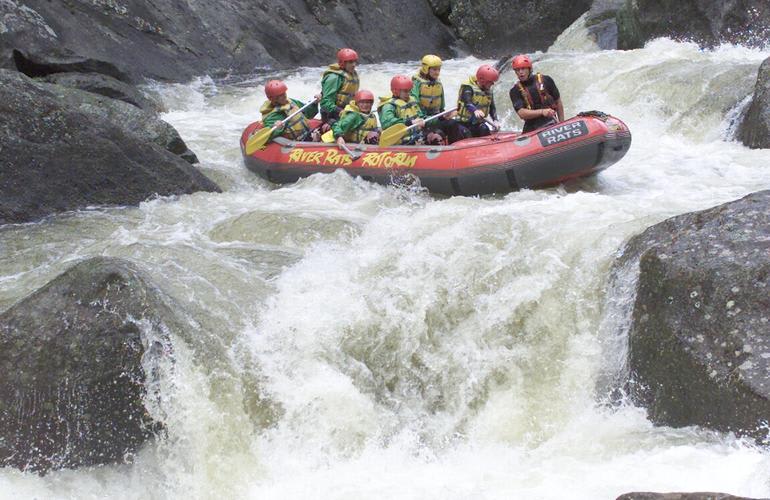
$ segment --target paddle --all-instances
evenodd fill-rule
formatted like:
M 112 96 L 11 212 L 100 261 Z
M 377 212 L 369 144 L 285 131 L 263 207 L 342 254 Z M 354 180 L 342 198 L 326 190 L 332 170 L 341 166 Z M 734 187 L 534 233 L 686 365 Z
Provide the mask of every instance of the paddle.
M 262 148 L 270 139 L 273 132 L 278 127 L 274 126 L 268 129 L 264 128 L 251 136 L 247 141 L 245 149 L 246 154 L 250 155 L 257 150 Z M 316 102 L 316 98 L 309 102 L 282 120 L 284 125 L 292 118 Z
M 363 154 L 360 152 L 354 152 L 350 150 L 346 144 L 339 144 L 338 142 L 338 146 L 342 149 L 348 154 L 350 155 L 353 161 L 357 160 Z
M 405 124 L 395 124 L 381 133 L 379 144 L 380 147 L 385 147 L 394 145 L 400 142 L 405 134 L 410 130 L 418 126 L 417 123 L 407 127 Z M 425 123 L 441 116 L 455 111 L 458 108 L 452 108 L 439 113 L 424 119 Z

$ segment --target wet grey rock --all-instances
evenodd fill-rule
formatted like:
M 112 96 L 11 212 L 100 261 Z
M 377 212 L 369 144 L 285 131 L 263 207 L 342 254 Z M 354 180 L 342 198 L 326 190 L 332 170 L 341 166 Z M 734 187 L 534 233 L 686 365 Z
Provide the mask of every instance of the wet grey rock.
M 622 267 L 631 262 L 639 262 L 639 276 L 629 335 L 630 394 L 635 402 L 647 408 L 652 422 L 676 427 L 696 425 L 720 431 L 730 431 L 765 441 L 770 417 L 770 191 L 763 191 L 708 210 L 678 216 L 651 227 L 628 243 L 617 265 Z
M 259 0 L 215 0 L 207 2 L 152 1 L 129 0 L 118 2 L 73 0 L 52 2 L 47 0 L 0 0 L 0 67 L 17 68 L 34 77 L 62 71 L 87 71 L 71 67 L 75 62 L 91 68 L 87 72 L 99 72 L 134 84 L 146 78 L 169 81 L 185 81 L 200 75 L 222 76 L 231 72 L 252 74 L 259 68 L 288 68 L 298 65 L 318 65 L 333 62 L 338 47 L 353 46 L 366 61 L 400 61 L 417 59 L 427 52 L 450 56 L 459 41 L 433 14 L 428 3 L 406 0 L 360 2 L 351 0 L 287 0 L 278 2 Z M 104 70 L 92 69 L 103 64 Z
M 74 107 L 58 94 L 17 72 L 0 70 L 0 161 L 0 224 L 34 221 L 50 214 L 97 205 L 135 205 L 154 195 L 162 196 L 192 193 L 198 191 L 219 191 L 218 186 L 184 160 L 155 144 L 140 139 L 121 125 Z M 134 107 L 119 101 L 109 100 L 124 107 Z
M 599 49 L 606 50 L 616 50 L 618 47 L 618 15 L 625 4 L 625 0 L 595 0 L 586 16 L 585 24 L 590 38 L 594 41 Z
M 763 148 L 765 149 L 770 148 L 770 58 L 764 60 L 759 69 L 757 81 L 752 102 L 738 132 L 739 139 L 747 146 L 754 149 Z
M 760 499 L 753 499 L 746 497 L 739 497 L 723 493 L 704 492 L 690 493 L 661 493 L 639 492 L 629 493 L 620 496 L 615 500 L 762 500 Z
M 162 423 L 150 415 L 162 416 L 157 381 L 163 370 L 174 366 L 168 332 L 180 328 L 173 304 L 138 267 L 124 259 L 96 258 L 81 262 L 0 315 L 0 433 L 0 466 L 42 473 L 55 469 L 125 462 L 149 439 L 162 431 Z
M 95 73 L 64 72 L 50 74 L 42 78 L 42 81 L 89 92 L 125 102 L 143 110 L 153 112 L 158 112 L 163 109 L 160 104 L 142 94 L 137 88 L 106 75 Z
M 763 47 L 770 36 L 770 3 L 749 0 L 626 0 L 625 7 L 618 15 L 619 34 L 618 49 L 633 49 L 643 47 L 648 40 L 663 36 L 678 39 L 695 41 L 703 46 L 712 46 L 727 42 L 749 46 Z
M 116 125 L 122 129 L 124 133 L 132 135 L 142 142 L 153 143 L 193 164 L 198 163 L 197 156 L 187 146 L 174 127 L 159 118 L 156 112 L 146 111 L 124 101 L 107 97 L 88 91 L 83 91 L 55 84 L 40 83 L 39 86 L 55 95 L 59 102 L 71 109 L 79 111 Z
M 452 27 L 460 38 L 468 44 L 474 52 L 487 56 L 499 57 L 514 52 L 523 52 L 547 49 L 563 30 L 568 27 L 591 7 L 591 0 L 543 0 L 539 1 L 525 0 L 490 0 L 483 2 L 468 0 L 428 0 L 437 17 Z

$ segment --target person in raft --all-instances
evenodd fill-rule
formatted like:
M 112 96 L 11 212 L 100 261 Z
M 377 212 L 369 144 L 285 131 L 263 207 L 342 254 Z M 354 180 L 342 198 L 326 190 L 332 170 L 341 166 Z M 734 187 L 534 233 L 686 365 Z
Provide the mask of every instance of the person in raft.
M 337 63 L 331 65 L 324 71 L 321 84 L 322 88 L 322 96 L 320 104 L 321 115 L 323 123 L 331 125 L 340 118 L 340 114 L 353 99 L 359 88 L 359 78 L 356 70 L 358 55 L 352 48 L 342 48 L 337 53 Z
M 347 142 L 377 144 L 379 139 L 379 130 L 377 118 L 372 110 L 374 102 L 374 95 L 371 91 L 362 89 L 355 93 L 353 102 L 350 102 L 340 114 L 340 119 L 333 124 L 331 128 L 334 137 L 339 145 L 343 145 Z
M 267 128 L 276 127 L 271 136 L 271 140 L 280 136 L 296 141 L 309 141 L 316 142 L 320 141 L 320 131 L 312 129 L 308 120 L 313 118 L 318 112 L 318 106 L 317 101 L 321 98 L 320 94 L 315 96 L 316 102 L 286 122 L 286 118 L 303 106 L 302 101 L 287 98 L 287 85 L 281 80 L 271 80 L 265 86 L 265 94 L 268 99 L 261 108 L 263 127 Z
M 495 128 L 499 128 L 493 94 L 492 87 L 499 78 L 499 72 L 493 67 L 489 65 L 482 65 L 477 69 L 476 74 L 468 78 L 460 87 L 458 95 L 458 111 L 456 119 L 460 125 L 464 137 L 479 137 L 489 135 L 490 129 L 486 120 L 491 118 Z
M 425 125 L 424 116 L 417 101 L 410 93 L 413 86 L 412 80 L 404 75 L 396 75 L 391 80 L 390 84 L 392 96 L 381 97 L 378 109 L 380 119 L 383 130 L 398 124 L 402 124 L 408 127 L 413 125 L 417 125 L 403 136 L 400 145 L 410 145 L 426 143 L 431 144 L 440 144 L 443 139 L 438 133 L 429 133 L 425 136 L 424 129 Z
M 520 54 L 513 58 L 512 66 L 518 78 L 518 82 L 511 88 L 509 94 L 515 111 L 524 122 L 523 133 L 527 133 L 564 120 L 564 111 L 559 91 L 551 77 L 538 73 L 532 74 L 533 65 L 528 55 Z
M 422 57 L 420 71 L 412 77 L 413 88 L 410 93 L 418 102 L 424 116 L 432 116 L 445 110 L 445 101 L 443 85 L 439 77 L 442 65 L 441 57 L 430 54 Z M 458 123 L 453 119 L 455 112 L 445 114 L 433 121 L 426 124 L 426 130 L 438 133 L 444 138 L 448 138 L 449 143 L 454 142 L 462 138 L 461 132 Z

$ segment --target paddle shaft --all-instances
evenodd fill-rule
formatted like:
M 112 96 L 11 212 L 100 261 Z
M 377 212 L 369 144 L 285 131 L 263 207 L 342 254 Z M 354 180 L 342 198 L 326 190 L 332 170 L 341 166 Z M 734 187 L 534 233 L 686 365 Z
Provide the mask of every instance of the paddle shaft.
M 292 113 L 288 116 L 282 120 L 279 121 L 283 122 L 282 128 L 284 126 L 285 126 L 287 121 L 288 121 L 301 112 L 316 102 L 317 102 L 316 99 L 311 100 L 311 101 L 304 105 L 296 111 Z M 274 125 L 271 129 L 271 133 L 278 127 Z
M 361 155 L 360 153 L 355 153 L 349 149 L 349 148 L 346 144 L 342 144 L 338 143 L 338 146 L 351 156 L 352 159 L 354 160 L 358 159 Z
M 439 113 L 438 113 L 422 120 L 424 121 L 422 122 L 426 123 L 434 119 L 444 115 L 452 112 L 456 110 L 458 108 L 452 108 Z M 418 126 L 418 124 L 414 124 L 409 126 L 403 130 L 403 134 L 414 128 Z

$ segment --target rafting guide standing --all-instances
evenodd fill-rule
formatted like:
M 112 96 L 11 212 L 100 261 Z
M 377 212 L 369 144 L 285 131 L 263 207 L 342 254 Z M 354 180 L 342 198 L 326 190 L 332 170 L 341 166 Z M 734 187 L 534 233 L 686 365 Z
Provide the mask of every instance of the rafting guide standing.
M 518 81 L 510 90 L 509 94 L 514 108 L 518 115 L 524 122 L 523 133 L 530 132 L 564 120 L 564 111 L 559 91 L 551 77 L 538 73 L 532 74 L 533 65 L 528 55 L 520 54 L 513 58 L 512 67 L 518 77 Z

